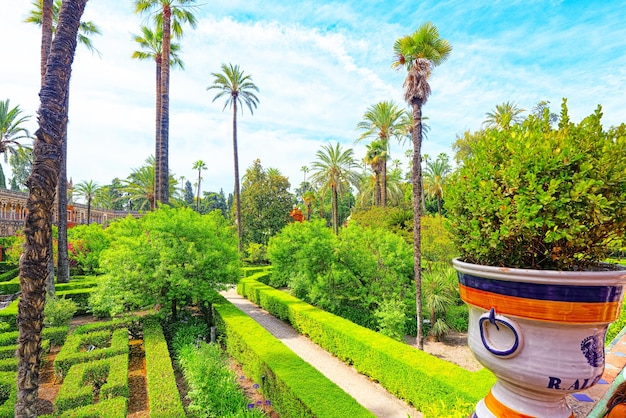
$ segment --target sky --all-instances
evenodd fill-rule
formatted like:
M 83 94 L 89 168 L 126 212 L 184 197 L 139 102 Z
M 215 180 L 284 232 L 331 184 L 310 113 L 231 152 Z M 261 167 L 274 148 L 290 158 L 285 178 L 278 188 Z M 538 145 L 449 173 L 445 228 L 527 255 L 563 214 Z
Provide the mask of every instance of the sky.
M 339 142 L 344 149 L 352 148 L 358 161 L 364 157 L 367 141 L 355 142 L 361 133 L 356 128 L 369 106 L 388 99 L 405 108 L 402 86 L 406 72 L 392 69 L 394 40 L 414 32 L 423 22 L 433 22 L 453 49 L 448 60 L 436 68 L 430 80 L 432 94 L 422 109 L 430 129 L 421 152 L 433 157 L 443 152 L 453 158 L 452 143 L 465 132 L 479 130 L 486 114 L 503 102 L 512 102 L 529 112 L 539 101 L 548 101 L 552 110 L 558 114 L 563 97 L 567 99 L 571 120 L 578 122 L 602 104 L 604 127 L 626 123 L 626 0 L 616 1 L 480 1 L 361 1 L 318 1 L 198 0 L 194 12 L 199 23 L 195 29 L 185 25 L 180 54 L 186 68 L 171 71 L 170 90 L 169 167 L 175 178 L 197 182 L 198 172 L 191 168 L 196 160 L 204 160 L 208 169 L 202 172 L 202 190 L 229 193 L 233 190 L 232 112 L 207 88 L 224 63 L 238 64 L 258 87 L 259 106 L 252 115 L 247 108 L 238 115 L 239 170 L 242 175 L 258 158 L 264 168 L 277 168 L 296 189 L 304 179 L 303 166 L 310 166 L 323 145 Z M 131 0 L 89 0 L 82 20 L 95 22 L 103 33 L 92 38 L 100 56 L 79 45 L 72 68 L 68 133 L 68 175 L 75 183 L 90 180 L 104 186 L 117 177 L 124 179 L 154 153 L 155 62 L 130 59 L 139 46 L 131 39 L 151 18 L 134 14 Z M 1 32 L 3 58 L 0 68 L 0 100 L 10 99 L 11 106 L 19 105 L 25 115 L 32 115 L 26 126 L 32 134 L 36 131 L 39 84 L 40 28 L 23 22 L 32 6 L 29 0 L 0 0 Z M 400 160 L 405 171 L 409 164 L 404 152 L 410 148 L 410 143 L 392 145 L 390 158 Z M 5 165 L 8 178 L 12 171 Z

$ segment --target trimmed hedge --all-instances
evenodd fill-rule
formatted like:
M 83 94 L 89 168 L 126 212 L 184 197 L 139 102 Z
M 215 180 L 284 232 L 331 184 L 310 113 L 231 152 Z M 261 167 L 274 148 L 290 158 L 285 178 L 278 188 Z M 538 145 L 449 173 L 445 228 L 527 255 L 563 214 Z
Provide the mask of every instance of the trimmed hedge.
M 50 344 L 54 345 L 59 346 L 63 345 L 68 332 L 68 326 L 63 326 L 61 327 L 44 327 L 42 334 L 42 338 L 50 340 Z M 18 340 L 19 335 L 19 331 L 10 331 L 8 332 L 4 332 L 0 334 L 0 347 L 10 345 L 16 345 Z
M 6 279 L 6 281 L 0 281 L 0 294 L 13 294 L 18 292 L 21 290 L 20 286 L 19 275 L 14 275 L 10 278 Z M 11 271 L 0 275 L 1 276 L 6 275 L 13 272 Z
M 72 334 L 68 336 L 65 343 L 55 359 L 54 364 L 55 373 L 59 376 L 65 376 L 71 367 L 76 364 L 115 356 L 123 354 L 127 356 L 129 351 L 128 336 L 128 331 L 125 327 L 111 332 L 106 330 L 84 334 Z M 87 346 L 92 345 L 97 347 L 90 351 L 80 352 L 81 346 Z M 104 345 L 110 345 L 107 347 L 101 347 Z
M 106 330 L 111 331 L 121 328 L 125 328 L 129 329 L 135 325 L 134 323 L 141 319 L 137 316 L 127 316 L 129 317 L 117 318 L 106 321 L 101 321 L 89 323 L 81 325 L 74 329 L 73 334 L 84 334 L 93 332 Z
M 258 282 L 252 277 L 240 281 L 237 287 L 239 293 L 280 319 L 288 321 L 298 331 L 343 361 L 354 366 L 359 372 L 378 382 L 391 393 L 408 402 L 428 416 L 449 416 L 456 414 L 470 414 L 478 401 L 485 396 L 495 381 L 495 377 L 485 368 L 477 372 L 472 372 L 370 330 L 310 305 L 288 294 Z
M 161 326 L 156 318 L 151 317 L 143 320 L 146 369 L 146 374 L 148 397 L 150 404 L 150 417 L 155 418 L 184 417 L 185 413 L 176 384 L 175 377 L 166 341 Z
M 0 282 L 7 282 L 12 280 L 16 278 L 17 276 L 19 279 L 19 268 L 13 268 L 11 269 L 6 271 L 0 274 Z
M 89 298 L 92 293 L 96 290 L 96 287 L 88 287 L 86 288 L 77 288 L 70 290 L 57 291 L 56 296 L 60 298 L 64 298 L 73 300 L 76 303 L 77 309 L 76 315 L 82 315 L 90 312 Z
M 128 354 L 74 365 L 70 368 L 55 400 L 55 407 L 58 413 L 79 407 L 93 404 L 94 385 L 100 386 L 100 399 L 103 400 L 118 397 L 129 398 L 128 377 Z
M 245 373 L 259 383 L 261 391 L 266 399 L 270 399 L 275 410 L 283 417 L 315 417 L 319 418 L 370 417 L 375 416 L 363 407 L 336 385 L 290 350 L 250 317 L 228 302 L 220 296 L 214 303 L 218 333 L 225 338 L 228 353 L 242 364 Z
M 127 407 L 128 400 L 124 397 L 117 397 L 110 399 L 102 400 L 96 404 L 89 405 L 67 411 L 60 415 L 60 418 L 92 418 L 96 417 L 101 418 L 116 418 L 125 417 L 128 411 Z
M 17 387 L 16 383 L 17 379 L 17 374 L 14 372 L 0 372 L 0 392 L 4 395 L 3 398 L 7 398 L 0 406 L 0 417 L 13 417 L 15 405 L 17 401 Z

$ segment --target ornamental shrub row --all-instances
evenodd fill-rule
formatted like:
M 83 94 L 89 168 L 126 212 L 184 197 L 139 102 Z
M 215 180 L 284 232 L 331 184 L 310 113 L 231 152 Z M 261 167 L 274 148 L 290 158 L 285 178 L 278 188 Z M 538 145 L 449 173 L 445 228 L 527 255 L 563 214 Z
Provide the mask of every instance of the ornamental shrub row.
M 127 414 L 127 398 L 123 397 L 116 397 L 110 399 L 102 400 L 96 404 L 88 405 L 67 411 L 61 414 L 59 418 L 91 418 L 95 417 L 104 418 L 116 418 L 125 417 Z
M 15 404 L 17 401 L 17 390 L 16 381 L 17 377 L 15 372 L 11 371 L 12 372 L 0 372 L 0 417 L 13 417 Z
M 353 418 L 364 417 L 374 417 L 371 413 L 318 371 L 295 354 L 247 315 L 221 297 L 214 301 L 215 318 L 219 335 L 224 339 L 228 353 L 242 365 L 244 372 L 259 384 L 259 389 L 266 399 L 271 400 L 273 407 L 281 417 Z
M 42 338 L 50 340 L 50 345 L 61 346 L 64 342 L 68 331 L 68 327 L 51 327 L 50 328 L 44 327 L 42 334 Z M 19 331 L 11 331 L 7 332 L 0 333 L 0 346 L 14 345 L 18 343 L 17 342 L 19 335 Z
M 12 280 L 19 276 L 19 268 L 13 268 L 0 274 L 0 282 L 7 282 Z
M 177 387 L 171 360 L 166 341 L 161 326 L 156 318 L 152 317 L 144 319 L 143 323 L 148 397 L 150 401 L 150 417 L 155 418 L 184 417 L 185 413 L 182 405 Z
M 378 382 L 391 393 L 408 402 L 423 412 L 425 416 L 453 416 L 471 413 L 476 402 L 485 396 L 496 379 L 486 368 L 476 372 L 472 372 L 353 323 L 307 304 L 288 294 L 258 282 L 253 276 L 239 281 L 237 291 L 275 316 L 291 323 L 294 328 L 343 361 L 354 366 L 359 372 Z
M 54 361 L 54 369 L 57 376 L 65 376 L 71 367 L 75 364 L 94 361 L 100 359 L 117 356 L 123 354 L 127 356 L 129 351 L 128 340 L 128 331 L 125 327 L 111 332 L 106 330 L 84 334 L 72 334 L 67 337 L 66 341 Z M 81 351 L 82 347 L 89 351 Z M 92 345 L 94 349 L 90 349 Z
M 64 379 L 63 383 L 55 400 L 55 407 L 58 413 L 93 404 L 94 398 L 94 387 L 100 387 L 100 400 L 122 397 L 128 398 L 129 394 L 128 381 L 128 354 L 121 355 L 84 363 L 76 364 L 71 367 Z M 99 410 L 103 410 L 100 405 Z

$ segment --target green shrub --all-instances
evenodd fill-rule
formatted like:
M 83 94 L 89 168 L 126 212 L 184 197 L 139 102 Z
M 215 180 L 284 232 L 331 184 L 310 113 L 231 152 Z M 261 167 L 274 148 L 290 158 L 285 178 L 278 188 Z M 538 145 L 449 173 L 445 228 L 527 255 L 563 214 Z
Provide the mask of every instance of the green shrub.
M 128 381 L 128 355 L 121 355 L 86 363 L 75 364 L 69 370 L 55 400 L 55 407 L 58 413 L 79 407 L 93 404 L 94 388 L 98 388 L 101 400 L 110 399 L 121 396 L 127 398 L 129 394 Z
M 44 325 L 54 327 L 67 325 L 77 311 L 76 303 L 69 299 L 53 297 L 47 297 L 44 310 Z
M 166 341 L 161 327 L 155 318 L 146 318 L 144 321 L 144 338 L 148 397 L 150 401 L 150 407 L 151 417 L 156 418 L 183 417 L 185 414 L 177 387 L 171 360 Z
M 5 282 L 10 281 L 14 279 L 19 276 L 19 268 L 12 268 L 0 274 L 0 282 Z
M 193 342 L 180 346 L 176 351 L 176 358 L 183 372 L 189 391 L 187 396 L 191 402 L 187 409 L 194 416 L 218 417 L 235 416 L 248 416 L 261 418 L 266 416 L 258 409 L 248 409 L 248 401 L 237 384 L 234 372 L 229 368 L 228 359 L 217 344 L 207 344 L 202 341 L 197 344 Z
M 9 305 L 0 311 L 0 322 L 8 324 L 10 330 L 17 330 L 17 318 L 18 310 L 19 298 L 10 303 Z
M 494 377 L 486 368 L 474 373 L 418 350 L 309 305 L 283 292 L 274 289 L 250 279 L 242 279 L 238 285 L 238 292 L 259 304 L 264 309 L 276 316 L 289 321 L 294 328 L 343 361 L 354 366 L 356 370 L 378 382 L 391 393 L 424 411 L 445 406 L 445 408 L 434 412 L 430 416 L 454 416 L 459 413 L 470 414 L 472 406 L 486 394 L 495 381 Z
M 11 371 L 12 372 L 0 372 L 0 397 L 5 401 L 0 403 L 0 417 L 14 417 L 14 412 L 15 404 L 17 401 L 17 389 L 16 380 L 17 378 L 16 373 Z
M 65 376 L 72 365 L 76 364 L 111 357 L 123 354 L 128 355 L 128 331 L 125 327 L 114 331 L 99 331 L 86 334 L 72 334 L 68 336 L 65 343 L 55 359 L 54 364 L 55 373 L 59 376 Z M 90 351 L 81 351 L 81 349 L 90 349 Z
M 255 321 L 231 304 L 222 299 L 214 303 L 219 336 L 224 337 L 228 353 L 242 364 L 244 372 L 259 384 L 259 389 L 265 398 L 271 400 L 274 409 L 282 416 L 293 417 L 343 418 L 372 417 L 371 413 L 310 365 L 296 355 Z
M 505 130 L 489 129 L 474 133 L 470 154 L 451 177 L 446 188 L 446 206 L 454 240 L 464 261 L 478 264 L 518 268 L 569 270 L 581 270 L 605 259 L 626 231 L 626 123 L 605 131 L 601 124 L 601 107 L 577 124 L 570 122 L 565 99 L 563 101 L 558 128 L 552 129 L 547 111 L 542 117 L 529 116 L 521 125 L 515 125 Z
M 96 223 L 87 225 L 78 225 L 68 230 L 68 255 L 70 264 L 73 269 L 80 274 L 85 272 L 90 273 L 95 272 L 99 265 L 99 258 L 102 251 L 109 247 L 110 240 L 109 236 L 105 233 L 102 225 Z
M 118 418 L 127 416 L 127 405 L 128 401 L 126 397 L 116 397 L 114 398 L 102 400 L 96 404 L 89 405 L 66 411 L 59 416 L 59 418 Z

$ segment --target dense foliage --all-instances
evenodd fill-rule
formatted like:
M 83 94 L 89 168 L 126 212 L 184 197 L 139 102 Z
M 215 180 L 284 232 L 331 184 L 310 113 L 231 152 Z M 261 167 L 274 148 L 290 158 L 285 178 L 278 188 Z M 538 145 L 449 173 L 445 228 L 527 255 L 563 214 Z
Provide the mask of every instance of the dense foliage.
M 268 254 L 274 268 L 270 283 L 275 286 L 288 285 L 297 297 L 365 326 L 378 329 L 397 338 L 404 335 L 404 317 L 407 304 L 397 302 L 413 298 L 412 268 L 412 249 L 401 237 L 383 229 L 365 228 L 356 224 L 350 224 L 336 237 L 323 221 L 317 221 L 291 224 L 269 241 Z
M 465 261 L 481 264 L 525 268 L 561 269 L 582 268 L 606 258 L 626 229 L 626 124 L 605 131 L 601 124 L 601 107 L 577 124 L 570 122 L 566 104 L 564 99 L 558 128 L 552 128 L 547 110 L 541 119 L 532 115 L 521 124 L 503 130 L 493 129 L 476 132 L 461 168 L 455 173 L 446 190 L 446 205 L 453 230 L 453 236 Z
M 139 219 L 130 217 L 114 222 L 105 231 L 110 240 L 110 247 L 102 252 L 100 260 L 104 275 L 90 300 L 96 315 L 112 315 L 126 310 L 156 305 L 169 309 L 175 316 L 177 308 L 192 303 L 204 303 L 210 301 L 215 290 L 237 281 L 239 264 L 235 234 L 218 211 L 202 216 L 189 208 L 172 208 L 163 206 Z
M 110 238 L 108 234 L 106 234 L 102 225 L 97 224 L 79 225 L 67 230 L 68 239 L 68 255 L 70 263 L 70 267 L 76 269 L 78 274 L 85 274 L 94 273 L 99 265 L 99 259 L 101 252 L 109 246 Z

